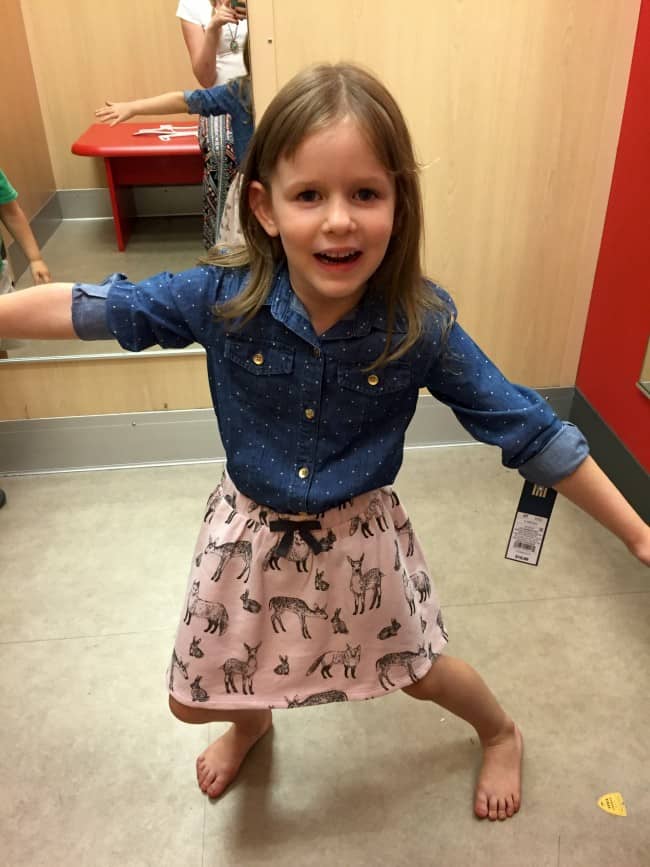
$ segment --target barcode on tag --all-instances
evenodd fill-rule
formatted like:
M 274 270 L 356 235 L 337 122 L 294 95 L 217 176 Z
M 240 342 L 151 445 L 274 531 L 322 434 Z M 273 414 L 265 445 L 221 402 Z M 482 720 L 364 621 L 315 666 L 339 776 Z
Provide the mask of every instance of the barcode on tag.
M 506 554 L 506 558 L 515 560 L 533 565 L 537 565 L 548 522 L 547 518 L 518 511 L 512 530 Z

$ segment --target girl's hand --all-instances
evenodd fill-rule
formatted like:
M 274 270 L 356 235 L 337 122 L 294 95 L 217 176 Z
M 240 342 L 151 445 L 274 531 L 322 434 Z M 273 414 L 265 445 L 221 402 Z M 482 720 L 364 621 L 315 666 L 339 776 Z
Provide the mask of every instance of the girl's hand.
M 132 104 L 128 102 L 120 103 L 112 103 L 107 101 L 104 107 L 100 108 L 95 111 L 95 115 L 101 123 L 109 123 L 110 126 L 114 126 L 119 123 L 127 120 L 133 116 L 136 112 L 132 109 Z
M 36 284 L 43 284 L 52 282 L 51 276 L 48 267 L 44 261 L 41 258 L 30 261 L 30 267 L 32 276 Z

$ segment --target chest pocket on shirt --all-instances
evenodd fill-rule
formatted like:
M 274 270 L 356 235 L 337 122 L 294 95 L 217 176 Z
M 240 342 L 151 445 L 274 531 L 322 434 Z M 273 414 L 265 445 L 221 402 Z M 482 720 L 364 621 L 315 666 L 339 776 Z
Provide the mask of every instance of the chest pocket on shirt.
M 398 362 L 385 367 L 367 371 L 357 367 L 339 365 L 337 376 L 341 398 L 347 402 L 352 401 L 357 417 L 367 422 L 384 421 L 394 413 L 402 410 L 402 399 L 407 401 L 412 392 L 412 373 L 409 364 Z
M 250 341 L 230 337 L 226 339 L 224 351 L 225 357 L 230 360 L 230 394 L 236 400 L 241 399 L 257 406 L 279 406 L 293 397 L 294 349 L 262 340 Z

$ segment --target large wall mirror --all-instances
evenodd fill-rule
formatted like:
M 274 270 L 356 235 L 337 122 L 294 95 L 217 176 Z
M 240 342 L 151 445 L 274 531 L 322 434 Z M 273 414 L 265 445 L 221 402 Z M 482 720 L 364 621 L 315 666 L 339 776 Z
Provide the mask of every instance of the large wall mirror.
M 112 219 L 75 219 L 62 221 L 51 237 L 42 247 L 43 256 L 56 281 L 98 283 L 113 272 L 121 272 L 136 282 L 162 271 L 178 272 L 193 267 L 204 252 L 201 239 L 202 218 L 198 215 L 167 217 L 145 217 L 137 220 L 125 252 L 117 251 Z M 125 352 L 116 341 L 40 340 L 16 341 L 7 350 L 6 363 L 48 358 L 59 360 L 84 356 L 111 355 Z M 16 282 L 18 290 L 33 284 L 31 274 L 28 268 Z M 195 344 L 189 347 L 171 352 L 203 352 L 202 348 Z M 200 206 L 202 191 L 197 187 L 197 200 Z M 144 350 L 149 353 L 157 350 Z
M 26 90 L 3 106 L 5 126 L 20 132 L 26 107 L 36 114 L 40 108 L 45 134 L 33 134 L 40 141 L 38 153 L 29 153 L 29 141 L 21 142 L 17 135 L 2 148 L 0 164 L 15 185 L 26 212 L 36 190 L 42 190 L 31 167 L 37 162 L 50 163 L 58 200 L 67 197 L 62 220 L 40 247 L 54 282 L 99 282 L 116 271 L 138 281 L 162 271 L 178 272 L 193 267 L 204 253 L 202 218 L 203 187 L 184 188 L 180 196 L 175 195 L 179 188 L 142 188 L 136 196 L 136 210 L 142 215 L 139 202 L 144 202 L 146 212 L 164 215 L 137 218 L 125 251 L 119 253 L 108 203 L 105 172 L 102 159 L 71 155 L 70 146 L 95 120 L 93 111 L 106 99 L 123 100 L 201 86 L 193 75 L 184 23 L 177 16 L 178 0 L 141 0 L 136 11 L 129 0 L 117 0 L 86 13 L 74 0 L 61 0 L 54 18 L 47 0 L 33 0 L 23 4 L 11 0 L 7 23 L 9 40 L 26 63 L 19 87 Z M 0 364 L 122 354 L 126 352 L 114 341 L 23 341 L 0 352 Z M 18 291 L 35 282 L 15 242 L 9 252 Z M 90 207 L 82 219 L 69 206 L 77 193 L 80 199 L 96 192 L 99 218 Z M 185 5 L 192 14 L 204 17 L 211 14 L 211 0 L 196 0 Z M 242 51 L 246 28 L 229 27 L 228 36 Z M 135 117 L 131 120 L 147 128 L 171 118 Z M 200 353 L 204 351 L 195 345 L 172 353 Z M 197 117 L 175 117 L 173 121 L 192 124 Z M 182 204 L 170 208 L 170 199 Z

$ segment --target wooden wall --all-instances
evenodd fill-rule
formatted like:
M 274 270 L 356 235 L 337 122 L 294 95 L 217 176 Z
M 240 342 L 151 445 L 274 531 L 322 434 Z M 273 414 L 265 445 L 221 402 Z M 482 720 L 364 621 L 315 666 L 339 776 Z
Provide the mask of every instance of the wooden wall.
M 112 0 L 106 3 L 60 0 L 54 5 L 48 0 L 23 0 L 22 5 L 31 56 L 43 110 L 43 115 L 57 189 L 106 187 L 103 164 L 100 160 L 75 156 L 70 153 L 70 145 L 94 120 L 93 111 L 107 99 L 122 101 L 172 90 L 192 88 L 196 86 L 176 15 L 177 0 Z
M 401 6 L 389 0 L 331 0 L 324 16 L 319 5 L 296 0 L 274 0 L 272 22 L 265 3 L 266 35 L 273 37 L 275 68 L 265 70 L 262 78 L 274 78 L 279 87 L 305 64 L 318 60 L 355 59 L 377 72 L 396 96 L 409 122 L 421 162 L 426 216 L 426 258 L 429 274 L 449 288 L 457 301 L 463 323 L 511 378 L 537 386 L 573 386 L 576 372 L 612 175 L 639 10 L 639 0 L 619 3 L 608 0 L 415 0 Z
M 612 174 L 637 23 L 640 0 L 419 0 L 400 6 L 389 0 L 328 0 L 326 15 L 321 5 L 300 0 L 249 0 L 256 107 L 261 112 L 274 92 L 300 67 L 317 60 L 353 59 L 374 69 L 397 96 L 412 130 L 423 171 L 426 218 L 426 260 L 429 273 L 450 289 L 459 305 L 462 322 L 511 378 L 538 387 L 574 385 Z M 105 6 L 60 0 L 53 15 L 46 0 L 24 0 L 25 18 L 57 187 L 94 186 L 104 183 L 89 160 L 69 154 L 70 143 L 92 120 L 92 110 L 107 96 L 123 98 L 194 85 L 172 0 L 114 0 Z M 38 400 L 45 372 L 31 393 L 31 415 L 46 413 Z M 110 391 L 96 412 L 115 412 Z M 18 403 L 12 411 L 20 418 L 24 411 Z M 141 410 L 157 408 L 144 401 Z
M 49 199 L 56 188 L 39 100 L 39 93 L 35 79 L 19 0 L 3 0 L 1 18 L 2 23 L 0 59 L 0 72 L 2 111 L 0 126 L 0 166 L 7 175 L 19 194 L 21 206 L 29 218 L 33 217 Z

